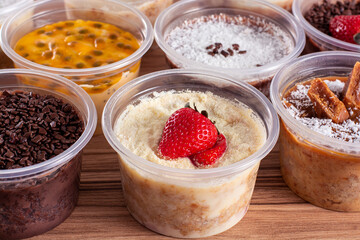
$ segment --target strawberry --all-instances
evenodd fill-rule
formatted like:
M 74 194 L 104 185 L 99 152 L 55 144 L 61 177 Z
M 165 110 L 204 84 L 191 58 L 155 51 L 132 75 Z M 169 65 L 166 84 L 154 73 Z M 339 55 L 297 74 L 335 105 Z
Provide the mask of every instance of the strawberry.
M 360 39 L 360 35 L 357 34 L 360 32 L 360 15 L 338 15 L 340 16 L 336 16 L 330 20 L 329 29 L 333 37 L 343 41 L 350 42 L 348 43 L 360 44 L 359 37 Z
M 185 107 L 187 108 L 182 108 L 173 113 L 167 121 L 163 131 L 161 140 L 158 147 L 158 152 L 161 157 L 167 159 L 175 159 L 181 157 L 187 157 L 196 153 L 212 147 L 216 142 L 218 135 L 215 125 L 205 116 L 193 109 Z
M 205 167 L 210 166 L 216 163 L 216 162 L 224 153 L 227 147 L 226 140 L 226 139 L 223 134 L 220 134 L 214 146 L 211 148 L 195 154 L 189 157 L 193 164 L 197 167 Z

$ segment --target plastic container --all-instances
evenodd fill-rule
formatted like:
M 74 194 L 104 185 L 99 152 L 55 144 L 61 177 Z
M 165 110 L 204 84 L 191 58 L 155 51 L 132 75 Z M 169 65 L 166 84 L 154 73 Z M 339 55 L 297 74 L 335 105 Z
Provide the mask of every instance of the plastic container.
M 305 44 L 305 35 L 303 30 L 298 24 L 290 13 L 279 7 L 267 2 L 259 0 L 248 1 L 244 0 L 216 1 L 199 0 L 183 0 L 172 5 L 160 14 L 155 24 L 155 39 L 159 46 L 165 53 L 170 66 L 177 68 L 194 68 L 204 70 L 210 70 L 226 74 L 231 76 L 236 80 L 249 83 L 257 88 L 266 95 L 269 96 L 269 87 L 272 79 L 276 72 L 287 62 L 299 56 L 303 49 Z M 247 69 L 226 68 L 216 67 L 196 62 L 188 59 L 178 53 L 166 43 L 166 39 L 169 32 L 176 27 L 180 25 L 187 19 L 192 19 L 196 17 L 224 13 L 231 15 L 254 16 L 258 16 L 277 25 L 291 36 L 293 40 L 293 49 L 289 54 L 278 61 L 264 65 L 264 66 Z
M 316 3 L 323 2 L 318 0 L 294 0 L 292 8 L 292 11 L 296 19 L 299 23 L 301 27 L 303 27 L 308 37 L 309 42 L 313 45 L 316 50 L 324 51 L 335 50 L 344 50 L 356 52 L 360 52 L 360 45 L 345 42 L 332 37 L 318 30 L 314 27 L 304 18 L 304 14 Z M 332 0 L 329 2 L 334 2 L 338 1 L 338 0 Z M 339 0 L 342 2 L 349 0 Z
M 76 142 L 69 148 L 60 154 L 41 163 L 26 167 L 14 169 L 0 170 L 0 204 L 1 208 L 0 221 L 0 239 L 15 239 L 26 238 L 41 234 L 52 229 L 63 222 L 72 212 L 77 202 L 79 193 L 80 174 L 82 157 L 82 150 L 91 138 L 95 130 L 96 124 L 96 112 L 95 107 L 88 94 L 77 85 L 59 76 L 38 71 L 22 69 L 0 70 L 0 90 L 15 90 L 30 91 L 42 94 L 52 95 L 74 105 L 84 122 L 84 132 Z M 35 82 L 41 81 L 45 84 L 40 87 L 36 85 L 29 84 L 28 78 Z M 58 85 L 55 91 L 50 85 Z
M 291 10 L 291 8 L 293 0 L 266 0 L 269 2 L 273 4 L 275 4 L 289 11 Z
M 127 5 L 114 0 L 109 0 L 101 1 L 101 7 L 98 1 L 94 0 L 80 1 L 76 8 L 69 9 L 65 7 L 63 0 L 44 0 L 21 9 L 4 23 L 1 33 L 1 40 L 4 52 L 14 61 L 16 67 L 40 70 L 56 74 L 61 75 L 79 84 L 84 87 L 92 98 L 97 109 L 99 120 L 104 106 L 109 97 L 122 85 L 138 76 L 141 59 L 153 42 L 153 32 L 151 24 L 147 18 L 138 10 Z M 45 25 L 66 20 L 74 20 L 76 19 L 90 20 L 109 23 L 117 26 L 131 33 L 137 38 L 140 43 L 140 48 L 128 57 L 122 60 L 103 66 L 91 68 L 75 69 L 69 69 L 50 67 L 35 63 L 24 58 L 15 52 L 13 48 L 17 41 L 27 33 Z M 109 80 L 115 83 L 100 91 L 93 91 L 98 86 L 102 86 L 107 84 Z M 97 133 L 101 132 L 100 121 L 98 121 L 98 126 Z M 36 14 L 29 14 L 35 10 L 36 8 Z M 103 12 L 106 11 L 106 16 Z
M 146 15 L 149 19 L 152 24 L 154 24 L 157 17 L 162 11 L 173 3 L 173 0 L 118 0 L 116 1 L 123 2 L 136 7 Z M 70 8 L 75 8 L 80 5 L 83 4 L 82 1 L 76 0 L 65 0 L 65 3 L 66 7 Z M 98 2 L 100 8 L 102 6 L 102 2 Z M 86 0 L 82 0 L 85 1 L 86 3 Z
M 106 138 L 119 155 L 123 189 L 128 210 L 136 220 L 148 228 L 161 234 L 174 237 L 189 238 L 210 236 L 227 230 L 240 221 L 247 211 L 254 187 L 260 161 L 271 151 L 277 140 L 279 128 L 277 116 L 270 103 L 266 97 L 250 85 L 232 80 L 215 73 L 191 70 L 167 70 L 146 75 L 138 78 L 120 89 L 111 97 L 104 110 L 103 117 L 103 131 Z M 264 124 L 266 131 L 266 140 L 262 147 L 252 155 L 234 164 L 223 167 L 208 169 L 182 169 L 166 167 L 149 161 L 135 155 L 120 142 L 114 132 L 114 124 L 129 104 L 134 104 L 140 97 L 149 96 L 154 92 L 174 90 L 180 91 L 188 90 L 204 92 L 208 91 L 232 101 L 240 101 L 253 110 Z
M 12 12 L 25 6 L 28 4 L 33 2 L 33 0 L 14 0 L 16 1 L 10 0 L 1 0 L 0 3 L 0 26 L 1 26 L 6 18 L 11 15 Z M 13 63 L 11 59 L 7 57 L 5 53 L 3 52 L 1 48 L 0 49 L 0 67 L 1 69 L 6 68 L 14 68 Z
M 276 75 L 271 86 L 270 91 L 272 102 L 281 119 L 280 128 L 280 157 L 281 171 L 284 179 L 287 184 L 297 195 L 315 205 L 332 210 L 343 211 L 360 211 L 360 194 L 357 190 L 360 186 L 360 151 L 358 143 L 352 143 L 343 141 L 320 134 L 310 129 L 293 118 L 285 108 L 281 101 L 284 94 L 297 83 L 316 78 L 333 76 L 344 77 L 349 75 L 354 65 L 360 58 L 360 54 L 348 52 L 324 52 L 306 55 L 294 60 L 283 67 Z

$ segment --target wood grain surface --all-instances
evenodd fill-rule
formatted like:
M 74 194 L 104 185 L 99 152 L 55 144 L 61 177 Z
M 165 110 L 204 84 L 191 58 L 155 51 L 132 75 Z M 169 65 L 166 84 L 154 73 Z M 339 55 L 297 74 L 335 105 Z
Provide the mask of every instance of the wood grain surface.
M 326 210 L 313 206 L 295 195 L 286 185 L 282 179 L 279 166 L 279 151 L 277 145 L 272 152 L 261 162 L 256 184 L 249 211 L 239 223 L 231 229 L 225 232 L 206 239 L 360 239 L 360 213 L 343 213 Z M 108 144 L 103 136 L 95 136 L 84 150 L 83 167 L 81 177 L 80 196 L 78 204 L 71 216 L 62 224 L 45 234 L 32 238 L 34 240 L 52 239 L 56 240 L 81 239 L 168 239 L 167 237 L 159 235 L 147 229 L 134 220 L 128 212 L 125 206 L 121 186 L 121 182 L 117 156 Z M 168 68 L 161 50 L 155 44 L 143 58 L 141 74 L 147 73 Z

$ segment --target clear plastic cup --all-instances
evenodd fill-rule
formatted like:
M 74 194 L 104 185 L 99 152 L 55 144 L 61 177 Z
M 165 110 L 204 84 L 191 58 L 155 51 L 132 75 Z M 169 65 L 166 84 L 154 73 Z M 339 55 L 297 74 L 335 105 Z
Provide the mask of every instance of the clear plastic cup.
M 172 5 L 160 14 L 155 24 L 155 39 L 161 49 L 165 52 L 169 65 L 174 68 L 194 68 L 204 70 L 210 70 L 226 74 L 231 76 L 236 80 L 249 83 L 257 88 L 267 96 L 269 95 L 269 87 L 272 79 L 275 74 L 284 64 L 300 55 L 305 45 L 305 35 L 303 30 L 295 20 L 293 16 L 285 10 L 268 2 L 259 0 L 248 1 L 244 0 L 217 1 L 199 0 L 183 0 Z M 224 13 L 231 15 L 254 16 L 258 16 L 278 26 L 290 35 L 293 40 L 293 50 L 287 55 L 278 61 L 261 66 L 248 69 L 224 68 L 207 65 L 190 60 L 178 53 L 166 43 L 167 36 L 171 30 L 180 25 L 187 19 L 192 19 L 196 17 Z
M 2 24 L 7 17 L 14 11 L 19 9 L 27 5 L 28 4 L 33 2 L 33 0 L 1 0 L 0 3 L 0 23 Z
M 119 155 L 123 189 L 128 210 L 136 220 L 148 228 L 161 234 L 174 237 L 189 238 L 210 236 L 227 230 L 240 221 L 247 211 L 253 191 L 259 165 L 261 160 L 271 151 L 277 140 L 279 128 L 278 118 L 272 106 L 266 97 L 250 85 L 241 82 L 237 82 L 221 75 L 207 71 L 193 70 L 166 70 L 142 76 L 125 85 L 112 96 L 105 107 L 103 115 L 103 131 L 106 138 Z M 266 140 L 262 147 L 252 155 L 233 164 L 228 166 L 209 169 L 182 169 L 166 167 L 149 161 L 135 155 L 120 142 L 114 132 L 114 124 L 129 104 L 132 104 L 144 96 L 153 97 L 152 93 L 172 90 L 181 91 L 188 90 L 204 92 L 209 91 L 216 95 L 232 101 L 238 101 L 251 108 L 263 123 L 266 130 Z
M 173 0 L 116 0 L 120 2 L 124 2 L 130 5 L 134 6 L 144 13 L 149 19 L 152 24 L 154 24 L 157 17 L 162 11 L 173 3 Z M 64 1 L 67 8 L 75 8 L 79 5 L 83 3 L 80 2 L 85 1 L 87 0 L 66 0 Z M 98 2 L 99 7 L 101 7 L 103 2 L 99 1 Z
M 271 99 L 276 110 L 281 118 L 279 144 L 280 142 L 280 162 L 282 175 L 285 181 L 292 191 L 307 201 L 315 205 L 332 210 L 343 211 L 360 211 L 360 194 L 358 190 L 360 187 L 360 149 L 358 143 L 352 143 L 343 141 L 320 134 L 301 124 L 290 115 L 281 102 L 284 94 L 296 84 L 310 79 L 334 76 L 341 77 L 345 77 L 349 75 L 354 65 L 360 58 L 360 53 L 330 51 L 332 52 L 322 52 L 306 55 L 290 62 L 281 69 L 275 76 L 270 89 Z
M 12 12 L 25 6 L 28 4 L 33 2 L 33 0 L 0 0 L 0 26 L 1 26 L 6 18 L 11 15 Z M 0 67 L 1 69 L 6 68 L 14 68 L 12 60 L 8 57 L 6 55 L 0 47 Z
M 307 35 L 309 42 L 313 45 L 314 49 L 322 51 L 337 50 L 344 50 L 356 52 L 360 52 L 360 45 L 345 42 L 332 37 L 320 31 L 314 27 L 304 18 L 304 14 L 315 4 L 322 2 L 318 0 L 294 0 L 292 7 L 292 11 L 296 19 L 299 23 L 301 27 L 303 27 Z M 349 0 L 332 0 L 328 2 L 334 2 L 338 1 L 343 2 Z
M 114 0 L 107 0 L 101 1 L 101 7 L 98 0 L 92 0 L 80 1 L 76 8 L 69 9 L 65 7 L 63 0 L 47 0 L 37 2 L 31 5 L 18 10 L 14 15 L 6 20 L 1 31 L 1 40 L 4 52 L 14 61 L 16 67 L 40 70 L 60 75 L 65 77 L 77 83 L 87 91 L 93 100 L 97 109 L 99 120 L 104 106 L 111 95 L 114 92 L 122 85 L 138 76 L 141 59 L 150 47 L 153 41 L 153 34 L 152 25 L 143 13 L 136 9 L 118 1 Z M 76 19 L 90 20 L 109 23 L 114 25 L 133 34 L 137 38 L 140 43 L 140 48 L 128 57 L 122 60 L 103 66 L 91 68 L 75 69 L 69 69 L 50 67 L 35 63 L 21 56 L 15 52 L 13 48 L 17 41 L 27 33 L 45 25 L 66 20 L 74 20 Z M 97 133 L 101 133 L 100 121 L 98 121 L 98 126 Z M 29 14 L 36 10 L 34 14 Z
M 16 90 L 29 91 L 54 96 L 72 104 L 77 110 L 84 123 L 84 132 L 76 142 L 69 148 L 60 154 L 41 163 L 21 168 L 4 170 L 0 170 L 0 239 L 15 239 L 26 238 L 41 234 L 52 229 L 63 222 L 72 212 L 77 202 L 79 193 L 80 174 L 82 157 L 82 150 L 91 138 L 95 130 L 96 124 L 96 112 L 94 104 L 88 94 L 76 84 L 61 77 L 56 75 L 38 71 L 22 69 L 0 70 L 0 90 Z M 29 83 L 28 79 L 35 82 L 40 81 L 44 83 L 41 87 L 36 84 Z M 51 86 L 57 85 L 56 90 Z
M 291 8 L 293 0 L 266 0 L 269 2 L 277 5 L 289 11 L 291 10 Z

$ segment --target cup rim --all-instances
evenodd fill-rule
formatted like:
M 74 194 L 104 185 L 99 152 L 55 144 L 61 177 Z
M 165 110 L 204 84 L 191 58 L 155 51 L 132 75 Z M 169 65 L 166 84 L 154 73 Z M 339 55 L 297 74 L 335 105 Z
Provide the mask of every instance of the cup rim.
M 199 0 L 183 0 L 173 4 L 162 12 L 158 17 L 155 23 L 154 28 L 155 41 L 156 41 L 158 45 L 163 51 L 166 55 L 173 56 L 180 60 L 183 63 L 188 62 L 190 66 L 205 70 L 209 69 L 221 72 L 225 70 L 232 73 L 236 75 L 240 74 L 246 76 L 256 76 L 260 73 L 265 74 L 269 74 L 276 71 L 280 67 L 290 60 L 299 56 L 304 48 L 305 46 L 305 33 L 303 29 L 299 25 L 295 19 L 294 16 L 284 9 L 276 5 L 263 0 L 251 0 L 252 4 L 256 3 L 260 6 L 265 6 L 270 8 L 274 10 L 278 13 L 277 16 L 280 16 L 290 22 L 295 31 L 294 38 L 294 49 L 287 55 L 279 60 L 275 62 L 264 65 L 259 67 L 247 69 L 229 68 L 225 68 L 214 66 L 208 65 L 191 60 L 178 53 L 174 50 L 166 43 L 165 38 L 161 33 L 162 32 L 161 25 L 166 17 L 173 12 L 176 12 L 177 9 L 189 5 L 188 8 L 191 7 L 191 2 L 196 2 Z M 193 11 L 197 11 L 200 9 L 196 9 Z M 250 81 L 254 79 L 249 79 Z
M 291 66 L 297 64 L 315 59 L 323 60 L 323 57 L 342 57 L 346 56 L 351 57 L 357 56 L 360 60 L 360 53 L 355 52 L 341 51 L 325 51 L 321 52 L 318 52 L 305 55 L 293 60 L 282 67 L 274 77 L 272 82 L 270 86 L 270 97 L 274 107 L 276 111 L 287 126 L 293 131 L 300 136 L 305 139 L 310 143 L 315 145 L 320 148 L 324 148 L 333 151 L 339 151 L 339 149 L 349 154 L 360 154 L 359 143 L 354 143 L 343 141 L 339 139 L 329 137 L 312 130 L 306 126 L 301 124 L 295 119 L 290 114 L 283 105 L 281 101 L 282 93 L 279 92 L 280 84 L 282 77 L 287 71 Z M 289 83 L 291 80 L 288 79 L 284 82 Z M 323 145 L 319 147 L 319 143 L 323 143 Z
M 311 25 L 304 17 L 300 9 L 301 4 L 307 0 L 294 0 L 292 6 L 292 11 L 295 18 L 299 23 L 304 30 L 310 35 L 315 37 L 322 41 L 337 47 L 345 49 L 351 51 L 360 52 L 360 45 L 354 44 L 339 40 L 320 31 Z
M 225 176 L 243 171 L 261 161 L 273 148 L 277 141 L 279 133 L 279 121 L 276 112 L 267 98 L 255 88 L 248 84 L 236 81 L 230 77 L 222 75 L 213 71 L 194 70 L 188 69 L 173 69 L 171 70 L 165 70 L 151 73 L 137 78 L 132 81 L 127 83 L 119 89 L 111 96 L 104 109 L 102 116 L 102 128 L 105 137 L 114 150 L 119 154 L 124 155 L 132 160 L 131 164 L 147 172 L 153 173 L 154 172 L 161 175 L 168 175 L 174 177 L 184 177 L 194 179 L 217 177 Z M 207 169 L 183 169 L 173 168 L 154 163 L 138 156 L 128 149 L 118 140 L 111 124 L 112 112 L 116 103 L 124 93 L 145 82 L 155 79 L 160 76 L 181 75 L 185 74 L 189 75 L 193 74 L 218 78 L 222 81 L 248 89 L 260 102 L 266 106 L 274 126 L 268 130 L 267 138 L 262 147 L 250 156 L 230 165 L 222 167 Z M 266 126 L 265 122 L 262 123 Z
M 24 58 L 15 52 L 7 40 L 10 33 L 8 29 L 13 21 L 18 18 L 31 9 L 41 6 L 50 2 L 59 1 L 63 0 L 41 0 L 28 5 L 20 10 L 10 17 L 6 19 L 0 31 L 0 43 L 5 54 L 16 63 L 18 63 L 26 68 L 39 70 L 67 76 L 84 76 L 95 73 L 98 74 L 110 72 L 126 67 L 137 62 L 148 51 L 152 44 L 154 39 L 154 35 L 152 25 L 149 20 L 141 11 L 130 5 L 116 0 L 102 0 L 104 1 L 111 2 L 126 8 L 140 19 L 145 28 L 144 41 L 134 53 L 123 59 L 110 64 L 98 67 L 75 69 L 66 69 L 46 66 L 36 63 Z
M 6 15 L 7 14 L 17 9 L 22 5 L 28 4 L 34 1 L 30 0 L 20 0 L 16 2 L 1 8 L 0 9 L 0 16 Z
M 88 116 L 88 121 L 83 132 L 77 141 L 71 145 L 68 149 L 52 158 L 40 163 L 25 167 L 14 169 L 10 169 L 0 170 L 0 181 L 10 179 L 24 177 L 38 174 L 44 172 L 61 165 L 65 163 L 70 159 L 76 156 L 86 145 L 90 140 L 94 133 L 97 121 L 97 115 L 95 106 L 89 95 L 79 86 L 75 83 L 62 77 L 61 76 L 36 70 L 26 69 L 1 69 L 0 74 L 24 74 L 35 75 L 39 77 L 51 78 L 51 79 L 66 85 L 77 95 L 81 97 L 85 103 L 86 107 L 86 113 Z

